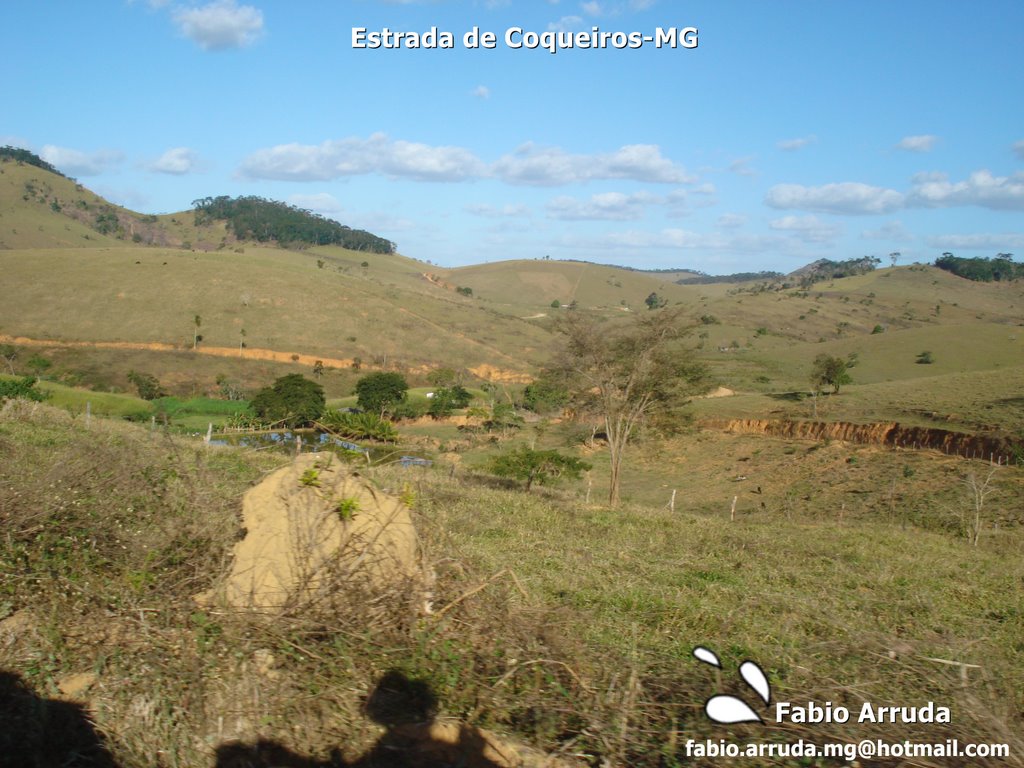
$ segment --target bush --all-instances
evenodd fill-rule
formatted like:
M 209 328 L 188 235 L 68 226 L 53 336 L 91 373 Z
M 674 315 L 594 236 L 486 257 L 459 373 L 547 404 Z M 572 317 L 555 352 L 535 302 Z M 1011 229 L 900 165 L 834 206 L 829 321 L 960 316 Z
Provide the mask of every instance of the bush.
M 405 400 L 397 405 L 391 410 L 390 415 L 394 420 L 413 420 L 418 419 L 426 415 L 430 406 L 428 400 L 418 398 L 411 400 Z
M 385 442 L 397 442 L 398 434 L 393 424 L 375 413 L 356 413 L 347 411 L 327 410 L 320 419 L 321 424 L 340 437 L 357 440 L 361 439 Z
M 918 364 L 934 364 L 934 359 L 933 354 L 929 351 L 923 351 L 917 355 L 916 362 Z
M 49 393 L 38 390 L 34 388 L 37 380 L 35 377 L 28 376 L 18 379 L 0 379 L 0 403 L 7 399 L 24 399 L 41 402 L 49 397 Z

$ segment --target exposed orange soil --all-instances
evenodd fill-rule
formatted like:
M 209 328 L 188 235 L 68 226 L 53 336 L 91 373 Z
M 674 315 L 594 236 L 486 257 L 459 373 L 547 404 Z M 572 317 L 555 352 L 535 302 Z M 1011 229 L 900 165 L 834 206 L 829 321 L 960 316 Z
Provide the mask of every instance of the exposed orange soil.
M 947 454 L 958 455 L 968 458 L 979 458 L 1008 463 L 1019 446 L 1017 442 L 1005 436 L 993 435 L 977 435 L 925 427 L 903 426 L 895 422 L 860 424 L 845 422 L 832 422 L 749 419 L 718 420 L 708 419 L 700 422 L 702 426 L 737 434 L 759 434 L 783 438 L 817 440 L 830 439 L 854 443 L 889 446 L 896 448 L 937 450 Z
M 312 367 L 319 360 L 325 367 L 348 368 L 354 361 L 350 358 L 334 358 L 248 347 L 241 349 L 233 347 L 200 346 L 194 349 L 162 342 L 128 342 L 34 339 L 27 337 L 0 334 L 0 343 L 50 348 L 84 348 L 156 351 L 161 352 L 188 351 L 203 355 L 299 364 Z M 480 379 L 508 383 L 529 383 L 533 378 L 526 374 L 497 368 L 488 364 L 481 364 L 468 370 Z M 410 373 L 425 374 L 432 370 L 432 366 L 423 365 L 409 368 Z M 374 368 L 364 363 L 363 368 Z

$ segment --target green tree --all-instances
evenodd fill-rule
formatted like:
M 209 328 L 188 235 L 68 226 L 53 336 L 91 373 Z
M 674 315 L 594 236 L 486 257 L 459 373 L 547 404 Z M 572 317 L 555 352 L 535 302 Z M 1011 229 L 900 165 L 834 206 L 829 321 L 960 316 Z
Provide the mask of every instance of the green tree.
M 661 308 L 667 304 L 667 300 L 660 296 L 655 292 L 651 292 L 645 300 L 645 303 L 650 311 Z
M 430 371 L 427 376 L 427 381 L 433 386 L 439 388 L 446 388 L 462 383 L 461 378 L 453 368 L 443 367 Z
M 323 388 L 315 382 L 305 378 L 300 374 L 290 374 L 279 378 L 271 386 L 261 389 L 250 402 L 250 410 L 264 422 L 274 423 L 281 422 L 291 428 L 306 426 L 319 419 L 325 408 L 326 403 Z
M 466 408 L 472 400 L 472 394 L 461 385 L 457 384 L 449 387 L 441 387 L 435 390 L 431 399 L 428 413 L 435 418 L 441 418 L 449 415 L 456 409 Z
M 393 410 L 397 405 L 405 401 L 407 396 L 408 384 L 404 377 L 400 374 L 395 372 L 376 372 L 363 377 L 356 383 L 356 391 L 359 407 L 370 412 L 380 413 L 382 417 Z
M 138 372 L 131 370 L 127 376 L 128 380 L 136 387 L 140 398 L 147 400 L 154 400 L 164 396 L 160 383 L 156 377 L 151 374 Z
M 543 414 L 551 413 L 562 409 L 570 401 L 570 394 L 563 384 L 553 380 L 548 376 L 542 375 L 525 387 L 523 394 L 523 405 L 534 413 Z
M 197 348 L 198 344 L 202 339 L 201 335 L 199 334 L 199 330 L 201 326 L 202 320 L 200 315 L 196 314 L 193 321 L 194 325 L 194 332 L 193 349 Z
M 591 465 L 577 458 L 561 454 L 554 450 L 535 450 L 525 446 L 519 447 L 494 458 L 489 467 L 493 474 L 504 477 L 511 477 L 524 482 L 526 491 L 530 490 L 534 482 L 544 485 L 550 485 L 563 478 L 578 479 L 583 471 L 591 470 Z
M 558 328 L 565 338 L 545 375 L 564 384 L 579 415 L 589 414 L 603 423 L 610 459 L 609 504 L 613 506 L 619 502 L 622 463 L 627 446 L 644 422 L 655 416 L 669 416 L 693 394 L 706 389 L 706 370 L 695 358 L 694 350 L 683 342 L 692 329 L 683 325 L 682 308 L 672 308 L 637 316 L 629 323 L 601 322 L 576 312 L 566 315 Z
M 916 362 L 918 364 L 934 364 L 934 357 L 931 351 L 923 351 L 917 355 Z
M 847 360 L 822 353 L 815 358 L 812 370 L 811 381 L 816 393 L 820 391 L 826 385 L 833 387 L 833 393 L 838 393 L 842 385 L 849 384 L 852 380 L 847 371 L 850 365 Z

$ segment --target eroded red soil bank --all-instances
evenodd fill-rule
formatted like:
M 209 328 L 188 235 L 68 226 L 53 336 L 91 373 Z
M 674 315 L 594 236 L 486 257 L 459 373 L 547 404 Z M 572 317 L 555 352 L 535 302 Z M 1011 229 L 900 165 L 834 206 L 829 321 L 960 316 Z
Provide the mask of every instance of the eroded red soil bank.
M 1024 445 L 1001 436 L 972 434 L 924 427 L 903 426 L 896 422 L 857 424 L 846 422 L 829 422 L 762 419 L 735 419 L 731 420 L 704 420 L 700 426 L 740 434 L 761 434 L 774 437 L 814 440 L 830 439 L 855 443 L 886 446 L 896 448 L 937 450 L 947 454 L 973 458 L 981 458 L 1006 464 L 1021 451 Z

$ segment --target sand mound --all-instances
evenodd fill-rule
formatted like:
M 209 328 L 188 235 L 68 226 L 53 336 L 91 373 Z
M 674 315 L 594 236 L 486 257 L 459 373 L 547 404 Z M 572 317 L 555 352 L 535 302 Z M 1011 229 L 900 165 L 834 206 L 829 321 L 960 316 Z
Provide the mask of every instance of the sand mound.
M 396 498 L 377 490 L 332 454 L 301 454 L 288 466 L 278 469 L 246 493 L 242 501 L 245 536 L 235 547 L 231 572 L 218 588 L 197 598 L 200 603 L 224 603 L 233 607 L 271 613 L 286 612 L 315 603 L 373 599 L 391 591 L 407 597 L 422 589 L 423 579 L 417 536 L 408 509 Z
M 732 396 L 736 393 L 732 390 L 723 386 L 719 386 L 719 387 L 703 396 L 705 398 L 716 398 Z

